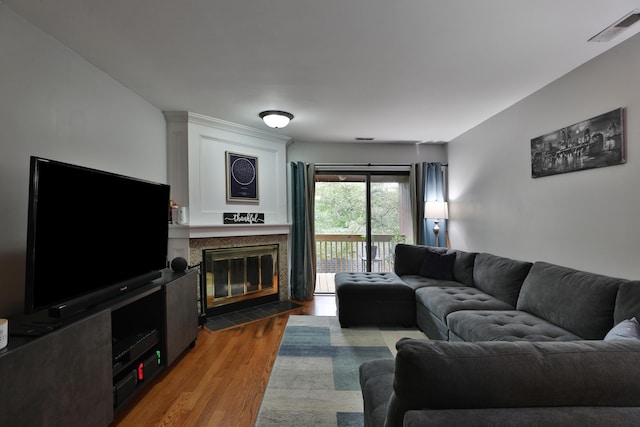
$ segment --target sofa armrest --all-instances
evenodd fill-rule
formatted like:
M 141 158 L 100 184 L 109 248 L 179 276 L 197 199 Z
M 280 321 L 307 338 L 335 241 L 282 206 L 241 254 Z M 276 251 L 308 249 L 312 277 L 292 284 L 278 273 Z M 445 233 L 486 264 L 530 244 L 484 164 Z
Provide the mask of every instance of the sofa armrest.
M 359 369 L 359 377 L 361 389 L 363 397 L 364 411 L 364 427 L 384 426 L 388 403 L 393 389 L 393 376 L 395 364 L 393 359 L 379 359 L 366 362 L 361 365 Z
M 467 343 L 407 339 L 398 341 L 393 393 L 388 406 L 387 426 L 401 426 L 406 412 L 410 410 L 431 409 L 513 408 L 522 407 L 583 406 L 640 406 L 640 341 L 512 342 L 489 342 Z

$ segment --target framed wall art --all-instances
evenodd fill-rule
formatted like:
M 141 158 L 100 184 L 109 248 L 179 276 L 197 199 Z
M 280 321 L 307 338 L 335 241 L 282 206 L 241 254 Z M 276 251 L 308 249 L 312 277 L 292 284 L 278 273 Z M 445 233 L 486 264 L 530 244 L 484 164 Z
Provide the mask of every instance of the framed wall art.
M 538 137 L 531 140 L 531 168 L 532 178 L 536 178 L 588 169 L 598 168 L 626 163 L 626 155 L 624 117 L 624 108 L 619 108 L 600 115 L 560 129 Z
M 226 194 L 227 202 L 254 203 L 259 203 L 258 172 L 258 157 L 235 153 L 226 151 Z

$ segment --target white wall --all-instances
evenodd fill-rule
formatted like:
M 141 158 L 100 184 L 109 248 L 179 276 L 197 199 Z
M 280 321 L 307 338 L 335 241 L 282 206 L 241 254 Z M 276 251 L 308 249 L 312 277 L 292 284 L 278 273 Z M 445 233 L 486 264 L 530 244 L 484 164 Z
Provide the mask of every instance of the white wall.
M 327 143 L 295 142 L 287 148 L 287 160 L 319 163 L 397 163 L 402 164 L 422 162 L 447 162 L 446 146 L 441 144 L 437 145 L 422 144 L 418 145 L 408 144 L 362 143 Z
M 532 261 L 543 260 L 584 270 L 621 277 L 640 279 L 640 130 L 640 36 L 635 36 L 556 81 L 452 141 L 448 144 L 450 216 L 449 229 L 452 246 L 466 250 L 481 251 Z M 531 179 L 530 139 L 612 110 L 618 107 L 626 107 L 627 164 Z
M 2 203 L 0 221 L 0 317 L 23 311 L 25 255 L 26 246 L 29 157 L 33 155 L 110 171 L 160 182 L 166 182 L 166 138 L 164 117 L 160 111 L 10 10 L 0 4 L 0 115 L 0 199 Z M 71 209 L 82 200 L 60 199 L 60 209 Z M 52 286 L 65 279 L 62 265 L 60 271 L 52 272 Z M 95 230 L 95 245 L 100 243 L 100 228 Z M 114 199 L 114 220 L 117 220 L 118 201 Z
M 180 205 L 189 207 L 189 224 L 195 226 L 224 225 L 223 212 L 255 213 L 264 213 L 265 224 L 287 224 L 286 163 L 286 146 L 289 141 L 289 137 L 227 122 L 195 113 L 185 112 L 164 112 L 168 124 L 169 180 L 172 187 L 172 199 Z M 227 184 L 226 157 L 228 152 L 257 157 L 257 169 L 258 200 L 253 202 L 228 201 L 226 192 Z

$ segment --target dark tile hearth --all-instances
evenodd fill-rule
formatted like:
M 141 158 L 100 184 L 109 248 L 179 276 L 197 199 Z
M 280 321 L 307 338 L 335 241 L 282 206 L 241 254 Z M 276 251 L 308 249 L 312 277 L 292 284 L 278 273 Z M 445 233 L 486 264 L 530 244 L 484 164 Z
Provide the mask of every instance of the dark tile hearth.
M 215 316 L 208 317 L 205 326 L 214 331 L 220 330 L 236 326 L 253 321 L 265 318 L 301 307 L 300 304 L 290 301 L 275 301 L 259 305 L 233 312 Z

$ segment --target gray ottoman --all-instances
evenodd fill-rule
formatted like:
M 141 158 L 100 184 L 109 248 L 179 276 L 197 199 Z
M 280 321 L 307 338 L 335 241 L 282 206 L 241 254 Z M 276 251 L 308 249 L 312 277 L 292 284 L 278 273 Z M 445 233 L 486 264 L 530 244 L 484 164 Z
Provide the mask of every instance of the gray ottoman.
M 415 291 L 410 287 L 395 274 L 391 272 L 375 273 L 371 272 L 355 273 L 342 272 L 335 275 L 336 303 L 339 321 L 342 327 L 357 326 L 397 326 L 408 327 L 415 326 L 416 315 L 415 298 Z

